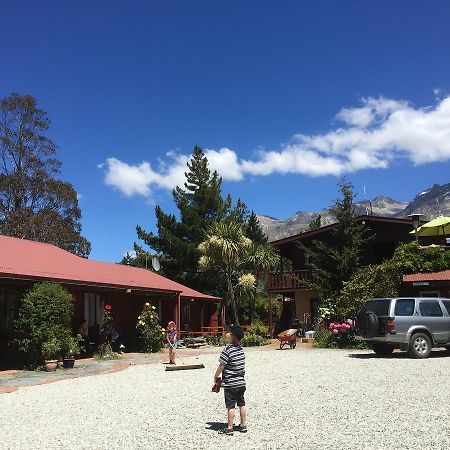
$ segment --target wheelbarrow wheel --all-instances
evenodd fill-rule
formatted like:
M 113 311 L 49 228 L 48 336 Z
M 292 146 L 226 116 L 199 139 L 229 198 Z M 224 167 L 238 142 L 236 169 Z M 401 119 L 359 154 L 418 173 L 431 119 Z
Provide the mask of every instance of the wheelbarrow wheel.
M 296 347 L 296 342 L 295 340 L 290 342 L 290 347 L 291 349 L 295 349 Z

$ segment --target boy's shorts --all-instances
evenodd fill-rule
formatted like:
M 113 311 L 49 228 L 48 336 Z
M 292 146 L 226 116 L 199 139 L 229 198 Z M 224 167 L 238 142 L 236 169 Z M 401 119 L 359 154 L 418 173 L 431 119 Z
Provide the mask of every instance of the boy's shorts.
M 241 387 L 239 388 L 224 388 L 225 403 L 227 409 L 233 409 L 237 406 L 240 407 L 245 406 L 245 402 L 244 395 L 246 387 Z

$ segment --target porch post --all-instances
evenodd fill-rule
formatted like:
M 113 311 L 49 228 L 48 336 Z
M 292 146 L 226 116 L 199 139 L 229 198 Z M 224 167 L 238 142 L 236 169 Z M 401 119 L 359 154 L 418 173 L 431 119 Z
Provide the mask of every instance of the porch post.
M 178 326 L 178 330 L 181 331 L 182 326 L 181 325 L 181 295 L 179 292 L 177 295 L 176 314 L 176 321 Z
M 222 322 L 222 326 L 223 328 L 226 324 L 226 306 L 224 302 L 222 300 L 221 307 Z
M 273 321 L 272 312 L 272 300 L 270 292 L 269 294 L 268 302 L 269 308 L 269 331 L 272 335 L 272 319 Z

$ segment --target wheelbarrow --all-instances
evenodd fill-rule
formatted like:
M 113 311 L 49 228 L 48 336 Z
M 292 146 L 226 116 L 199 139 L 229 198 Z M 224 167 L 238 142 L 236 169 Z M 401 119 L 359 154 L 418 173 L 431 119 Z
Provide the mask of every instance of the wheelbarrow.
M 277 337 L 280 342 L 280 350 L 282 350 L 287 344 L 292 349 L 296 348 L 297 335 L 298 331 L 297 329 L 288 329 L 278 334 Z

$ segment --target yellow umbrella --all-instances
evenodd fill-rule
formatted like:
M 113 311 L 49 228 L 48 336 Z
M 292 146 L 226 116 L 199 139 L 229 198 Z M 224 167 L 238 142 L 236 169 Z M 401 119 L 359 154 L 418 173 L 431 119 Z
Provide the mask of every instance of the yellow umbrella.
M 417 234 L 420 236 L 440 236 L 440 235 L 444 236 L 450 233 L 450 217 L 440 216 L 421 226 L 417 230 Z M 415 230 L 409 233 L 411 234 L 415 234 Z

